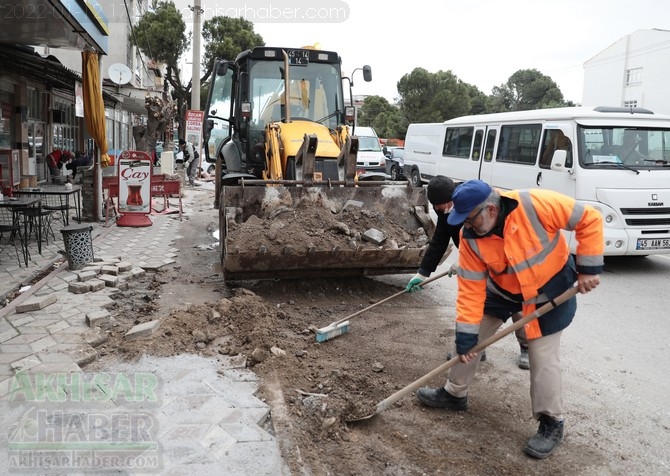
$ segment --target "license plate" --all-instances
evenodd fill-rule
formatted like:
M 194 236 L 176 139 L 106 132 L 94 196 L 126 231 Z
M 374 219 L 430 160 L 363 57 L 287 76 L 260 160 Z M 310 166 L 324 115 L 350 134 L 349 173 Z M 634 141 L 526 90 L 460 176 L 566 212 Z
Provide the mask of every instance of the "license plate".
M 670 249 L 670 239 L 638 239 L 636 249 L 639 250 L 649 250 Z

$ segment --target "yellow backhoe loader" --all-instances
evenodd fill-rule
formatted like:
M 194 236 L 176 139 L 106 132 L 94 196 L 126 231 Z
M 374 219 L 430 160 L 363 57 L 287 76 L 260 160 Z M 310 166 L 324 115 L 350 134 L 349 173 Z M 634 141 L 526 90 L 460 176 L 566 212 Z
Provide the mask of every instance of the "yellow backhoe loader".
M 219 60 L 215 62 L 205 113 L 205 157 L 208 163 L 215 163 L 216 205 L 220 218 L 220 248 L 225 280 L 377 275 L 417 271 L 427 240 L 434 230 L 424 189 L 388 181 L 384 174 L 368 173 L 357 162 L 358 141 L 355 132 L 351 80 L 341 75 L 341 60 L 337 53 L 308 47 L 299 48 L 257 47 L 242 53 L 233 61 Z M 372 79 L 369 65 L 362 68 L 365 81 Z M 344 81 L 348 83 L 348 101 L 345 106 Z

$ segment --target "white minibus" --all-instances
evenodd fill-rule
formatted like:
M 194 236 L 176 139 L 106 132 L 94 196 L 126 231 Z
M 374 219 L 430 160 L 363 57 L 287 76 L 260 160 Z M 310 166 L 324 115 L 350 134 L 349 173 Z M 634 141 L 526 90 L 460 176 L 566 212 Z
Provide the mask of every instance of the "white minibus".
M 558 191 L 594 206 L 604 217 L 606 255 L 641 255 L 670 252 L 670 116 L 661 116 L 642 108 L 578 107 L 535 110 L 461 117 L 438 124 L 409 126 L 405 144 L 405 173 L 416 186 L 438 174 L 448 176 L 458 183 L 470 179 L 481 179 L 500 189 L 544 188 Z M 424 140 L 428 130 L 434 142 L 421 148 L 411 146 Z

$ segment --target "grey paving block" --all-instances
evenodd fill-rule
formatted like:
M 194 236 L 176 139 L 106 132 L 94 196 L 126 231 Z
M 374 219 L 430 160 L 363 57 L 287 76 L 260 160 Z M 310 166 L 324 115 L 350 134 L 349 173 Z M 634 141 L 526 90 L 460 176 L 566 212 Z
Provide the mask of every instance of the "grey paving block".
M 90 290 L 90 286 L 86 283 L 77 282 L 73 282 L 68 285 L 68 291 L 75 294 L 84 294 L 89 292 Z
M 78 274 L 78 281 L 81 282 L 85 282 L 93 279 L 97 277 L 98 273 L 95 271 L 90 270 L 88 271 L 83 271 L 79 273 Z
M 33 354 L 21 359 L 11 363 L 10 362 L 10 366 L 16 371 L 24 370 L 28 370 L 42 363 L 37 356 Z
M 17 305 L 15 311 L 17 313 L 21 313 L 40 310 L 56 302 L 57 298 L 55 294 L 51 294 L 43 296 L 34 296 L 29 299 L 24 303 Z
M 99 291 L 105 288 L 106 286 L 106 282 L 102 280 L 98 279 L 94 279 L 88 282 L 90 286 L 90 291 L 93 292 Z
M 110 265 L 104 265 L 106 266 L 102 266 L 100 270 L 100 274 L 117 275 L 118 275 L 119 271 L 118 267 Z
M 94 361 L 97 357 L 97 351 L 89 345 L 83 344 L 82 345 L 73 350 L 69 352 L 69 354 L 78 366 L 82 367 Z
M 19 333 L 16 329 L 12 328 L 0 333 L 0 344 L 1 344 L 13 338 L 19 334 Z
M 138 267 L 134 267 L 128 272 L 133 276 L 138 276 L 145 273 L 146 271 L 142 268 Z
M 116 287 L 119 282 L 119 278 L 118 276 L 110 275 L 102 274 L 104 275 L 100 275 L 98 279 L 104 282 L 107 287 Z
M 108 310 L 104 309 L 98 309 L 100 310 L 93 311 L 86 314 L 86 322 L 90 327 L 99 326 L 104 326 L 109 325 L 112 321 L 111 315 Z
M 137 325 L 130 329 L 125 335 L 125 339 L 132 339 L 149 337 L 153 335 L 158 329 L 160 325 L 160 320 L 154 320 L 149 322 Z
M 121 261 L 121 262 L 116 263 L 117 269 L 118 267 L 119 272 L 127 272 L 131 270 L 133 266 L 133 264 L 129 262 L 125 261 Z
M 31 343 L 30 346 L 33 351 L 38 352 L 43 351 L 48 348 L 56 344 L 56 342 L 51 335 L 47 335 L 36 341 Z

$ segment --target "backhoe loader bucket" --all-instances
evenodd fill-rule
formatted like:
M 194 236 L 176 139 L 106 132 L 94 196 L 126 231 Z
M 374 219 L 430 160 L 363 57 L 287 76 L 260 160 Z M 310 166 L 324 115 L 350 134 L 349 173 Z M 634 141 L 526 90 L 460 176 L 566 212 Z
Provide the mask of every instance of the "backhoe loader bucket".
M 221 255 L 225 280 L 358 276 L 417 272 L 426 245 L 434 230 L 434 222 L 425 218 L 429 210 L 424 188 L 376 183 L 342 187 L 318 186 L 223 186 L 220 202 L 226 211 L 221 214 Z

